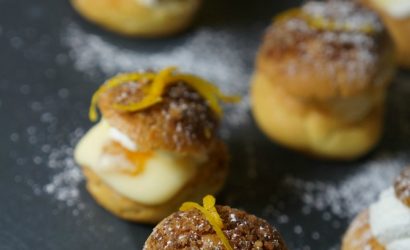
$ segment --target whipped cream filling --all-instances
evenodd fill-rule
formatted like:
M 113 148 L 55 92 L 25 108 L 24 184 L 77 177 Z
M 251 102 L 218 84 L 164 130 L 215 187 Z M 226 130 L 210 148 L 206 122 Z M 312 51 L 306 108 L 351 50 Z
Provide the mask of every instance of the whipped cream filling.
M 122 195 L 134 201 L 149 205 L 157 205 L 165 203 L 179 192 L 195 175 L 198 167 L 207 158 L 190 157 L 178 155 L 171 152 L 163 151 L 154 151 L 152 156 L 146 160 L 143 172 L 133 175 L 121 170 L 134 167 L 126 158 L 121 156 L 108 154 L 103 152 L 104 146 L 112 140 L 112 128 L 106 121 L 102 120 L 99 124 L 95 125 L 81 140 L 76 147 L 74 154 L 75 159 L 81 166 L 90 168 L 97 175 L 109 186 Z M 114 132 L 116 140 L 118 139 L 118 134 Z M 121 135 L 119 138 L 125 139 Z
M 371 231 L 378 241 L 385 246 L 386 250 L 410 250 L 410 208 L 403 204 L 396 196 L 393 188 L 390 188 L 380 194 L 379 200 L 370 207 L 370 225 Z
M 399 18 L 403 18 L 410 17 L 410 1 L 408 0 L 373 0 L 373 2 L 381 8 L 388 12 L 388 14 L 394 17 Z
M 110 127 L 109 130 L 109 134 L 111 139 L 119 143 L 124 147 L 131 151 L 137 151 L 138 147 L 137 146 L 128 136 L 117 129 L 113 127 Z

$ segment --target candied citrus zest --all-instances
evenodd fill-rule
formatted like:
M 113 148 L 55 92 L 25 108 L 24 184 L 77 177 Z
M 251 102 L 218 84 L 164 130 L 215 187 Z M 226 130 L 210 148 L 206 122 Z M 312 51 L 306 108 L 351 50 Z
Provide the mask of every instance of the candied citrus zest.
M 193 208 L 197 209 L 204 215 L 205 219 L 209 222 L 226 249 L 228 250 L 232 250 L 233 249 L 230 244 L 229 241 L 225 235 L 222 230 L 223 224 L 222 220 L 219 215 L 215 207 L 215 199 L 212 195 L 208 195 L 203 198 L 203 206 L 199 205 L 198 203 L 192 202 L 184 202 L 180 208 L 180 211 L 187 211 L 192 209 Z
M 218 116 L 222 116 L 222 110 L 218 102 L 218 101 L 216 93 L 217 89 L 215 86 L 206 84 L 203 80 L 194 76 L 190 75 L 181 75 L 183 74 L 170 78 L 170 81 L 173 82 L 182 81 L 197 90 L 200 95 L 206 100 L 209 106 Z
M 193 75 L 187 74 L 180 74 L 170 78 L 170 82 L 182 81 L 197 90 L 202 97 L 208 102 L 208 104 L 214 111 L 218 116 L 222 116 L 222 110 L 219 104 L 219 100 L 228 103 L 235 103 L 240 101 L 242 99 L 238 96 L 228 96 L 223 94 L 218 87 L 207 81 L 199 77 Z
M 374 33 L 375 30 L 370 23 L 366 25 L 362 25 L 361 27 L 353 27 L 345 23 L 339 23 L 335 21 L 324 19 L 326 18 L 310 15 L 305 12 L 300 8 L 294 8 L 280 14 L 276 17 L 274 19 L 275 22 L 280 22 L 288 20 L 292 18 L 299 18 L 303 19 L 307 22 L 308 26 L 315 29 L 335 31 L 355 32 L 362 32 L 368 34 Z
M 151 80 L 155 77 L 155 73 L 139 73 L 133 72 L 135 73 L 130 73 L 120 74 L 108 80 L 93 94 L 89 111 L 89 119 L 93 122 L 97 120 L 98 116 L 97 109 L 97 103 L 101 94 L 107 91 L 108 89 L 116 87 L 125 83 L 128 82 L 141 80 L 142 79 Z
M 162 98 L 160 97 L 154 97 L 148 96 L 150 97 L 145 98 L 140 102 L 136 103 L 132 103 L 124 105 L 120 104 L 114 104 L 114 108 L 125 111 L 136 111 L 144 109 L 149 107 L 153 105 L 162 101 Z
M 126 156 L 129 161 L 134 165 L 134 169 L 130 170 L 132 171 L 127 171 L 130 175 L 134 176 L 138 175 L 144 171 L 146 162 L 152 157 L 153 153 L 151 152 L 135 152 L 127 150 L 126 151 Z
M 161 101 L 162 101 L 161 95 L 165 88 L 167 83 L 167 78 L 177 69 L 174 67 L 169 67 L 159 72 L 151 84 L 150 88 L 147 92 L 145 97 L 137 103 L 132 103 L 124 105 L 120 104 L 114 104 L 115 108 L 126 111 L 136 111 L 144 109 L 153 105 Z
M 133 112 L 145 109 L 162 101 L 162 95 L 168 85 L 176 82 L 181 81 L 194 88 L 206 101 L 209 106 L 218 116 L 222 116 L 222 109 L 219 104 L 220 100 L 227 103 L 235 103 L 240 101 L 240 97 L 224 95 L 219 89 L 211 83 L 199 77 L 193 75 L 176 73 L 177 69 L 176 67 L 168 67 L 157 73 L 132 73 L 122 74 L 106 81 L 103 86 L 100 87 L 93 96 L 89 112 L 89 117 L 91 121 L 96 121 L 98 117 L 97 108 L 97 103 L 101 93 L 127 82 L 141 80 L 143 79 L 151 82 L 145 87 L 143 87 L 143 92 L 145 96 L 139 101 L 135 103 L 119 104 L 120 103 L 113 104 L 114 108 L 125 111 Z

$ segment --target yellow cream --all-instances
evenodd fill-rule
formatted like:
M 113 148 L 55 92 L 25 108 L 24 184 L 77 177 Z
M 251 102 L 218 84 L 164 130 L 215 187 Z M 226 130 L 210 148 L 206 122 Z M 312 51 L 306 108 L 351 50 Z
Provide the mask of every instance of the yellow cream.
M 104 145 L 111 140 L 110 135 L 110 126 L 106 121 L 102 120 L 99 124 L 95 125 L 82 139 L 76 147 L 74 155 L 76 160 L 81 166 L 90 168 L 108 185 L 122 195 L 134 201 L 149 205 L 158 205 L 166 202 L 179 192 L 188 181 L 193 177 L 197 170 L 197 166 L 205 159 L 200 160 L 176 155 L 170 152 L 160 151 L 153 152 L 153 156 L 147 160 L 143 171 L 137 175 L 130 175 L 123 171 L 114 171 L 129 166 L 130 163 L 124 158 L 102 153 Z

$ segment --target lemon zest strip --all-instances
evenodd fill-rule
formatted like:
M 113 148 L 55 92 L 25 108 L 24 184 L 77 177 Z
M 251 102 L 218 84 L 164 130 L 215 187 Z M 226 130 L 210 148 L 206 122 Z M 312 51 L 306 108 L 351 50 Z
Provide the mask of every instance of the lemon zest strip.
M 106 81 L 95 93 L 92 98 L 89 114 L 90 121 L 96 121 L 98 115 L 97 112 L 97 103 L 101 94 L 111 88 L 113 88 L 130 81 L 146 80 L 151 81 L 150 85 L 148 86 L 148 90 L 144 89 L 145 95 L 140 102 L 125 104 L 114 104 L 114 108 L 125 111 L 132 112 L 142 110 L 162 101 L 162 97 L 161 96 L 168 84 L 175 83 L 175 82 L 182 81 L 193 88 L 198 91 L 201 96 L 205 99 L 210 107 L 218 116 L 222 116 L 222 110 L 219 104 L 219 100 L 228 103 L 235 103 L 241 100 L 239 96 L 229 96 L 225 95 L 215 86 L 211 83 L 199 77 L 188 74 L 178 74 L 174 72 L 178 69 L 175 67 L 169 67 L 162 70 L 158 73 L 131 73 L 118 75 Z
M 93 94 L 90 107 L 89 110 L 89 119 L 94 122 L 96 121 L 98 117 L 97 108 L 97 103 L 99 98 L 101 94 L 107 91 L 108 89 L 116 87 L 125 83 L 126 82 L 137 81 L 143 79 L 152 80 L 155 76 L 155 74 L 151 73 L 127 73 L 125 74 L 120 74 L 108 80 Z
M 230 244 L 229 241 L 225 235 L 222 231 L 223 223 L 215 207 L 215 199 L 212 195 L 208 195 L 203 198 L 203 206 L 199 205 L 198 203 L 192 202 L 184 202 L 180 208 L 180 211 L 187 211 L 192 209 L 193 208 L 197 209 L 204 215 L 205 219 L 209 222 L 219 238 L 222 242 L 224 246 L 227 250 L 233 250 L 233 249 Z

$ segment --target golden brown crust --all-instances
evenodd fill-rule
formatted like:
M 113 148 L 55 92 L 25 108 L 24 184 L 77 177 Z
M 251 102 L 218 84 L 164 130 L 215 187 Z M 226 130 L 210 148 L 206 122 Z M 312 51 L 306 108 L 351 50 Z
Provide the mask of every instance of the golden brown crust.
M 325 30 L 312 27 L 303 17 L 297 16 L 278 20 L 274 22 L 267 32 L 257 58 L 257 69 L 271 78 L 272 84 L 281 85 L 290 93 L 296 96 L 319 98 L 328 98 L 338 96 L 350 96 L 359 95 L 375 88 L 385 88 L 393 76 L 394 70 L 394 62 L 391 41 L 374 14 L 349 1 L 331 1 L 327 3 L 314 3 L 325 8 L 325 13 L 336 19 L 350 20 L 361 19 L 357 16 L 364 16 L 362 22 L 368 22 L 373 26 L 374 32 L 368 33 L 357 31 Z M 350 12 L 337 11 L 347 8 Z M 304 5 L 303 10 L 309 5 Z
M 159 3 L 160 7 L 156 6 L 150 7 L 140 3 L 136 0 L 70 0 L 73 6 L 82 16 L 90 21 L 99 25 L 109 30 L 128 36 L 153 37 L 159 37 L 171 35 L 179 32 L 185 29 L 191 24 L 194 17 L 201 4 L 201 0 L 182 0 L 165 3 Z
M 396 195 L 400 201 L 401 200 L 406 206 L 410 207 L 410 167 L 406 169 L 405 169 L 401 174 L 395 181 L 394 186 Z
M 261 72 L 256 72 L 252 78 L 251 93 L 252 113 L 260 128 L 271 138 L 280 143 L 302 152 L 323 158 L 347 160 L 356 158 L 366 153 L 374 147 L 380 136 L 382 128 L 382 124 L 384 100 L 383 93 L 380 91 L 376 92 L 374 100 L 372 100 L 370 105 L 361 105 L 353 101 L 354 112 L 351 109 L 334 112 L 327 109 L 331 106 L 329 102 L 320 104 L 313 102 L 305 101 L 299 98 L 291 96 L 280 87 L 274 84 Z M 353 121 L 350 116 L 360 108 L 363 106 L 371 106 L 358 114 Z
M 169 216 L 154 228 L 153 232 L 149 237 L 145 243 L 144 250 L 168 249 L 206 249 L 223 250 L 224 248 L 221 241 L 210 224 L 197 209 L 193 209 L 183 212 L 179 211 Z M 288 250 L 282 237 L 279 232 L 264 220 L 240 210 L 234 209 L 227 206 L 215 206 L 223 222 L 224 226 L 222 230 L 228 239 L 233 249 L 248 250 L 260 250 L 264 249 L 275 250 Z
M 349 227 L 343 239 L 342 250 L 385 250 L 384 246 L 381 245 L 372 234 L 369 223 L 369 211 L 365 209 L 365 211 L 358 215 L 353 221 Z
M 394 41 L 396 49 L 396 55 L 399 65 L 404 67 L 410 69 L 410 17 L 404 18 L 396 18 L 390 15 L 383 9 L 378 6 L 371 0 L 360 0 L 363 4 L 376 11 L 380 16 L 387 28 Z
M 133 82 L 124 84 L 108 90 L 101 95 L 99 101 L 99 107 L 104 117 L 110 125 L 116 128 L 125 134 L 137 144 L 140 151 L 148 151 L 160 149 L 179 152 L 201 152 L 209 147 L 216 140 L 216 136 L 219 121 L 216 115 L 201 96 L 189 86 L 181 82 L 169 85 L 162 96 L 162 101 L 152 106 L 140 111 L 132 112 L 122 111 L 114 108 L 114 104 L 121 104 L 134 103 L 140 101 L 143 96 L 142 86 L 148 83 L 140 82 Z
M 228 155 L 227 150 L 222 142 L 217 142 L 210 151 L 209 160 L 199 167 L 195 176 L 173 197 L 163 204 L 157 205 L 146 205 L 132 200 L 120 194 L 115 190 L 104 182 L 91 168 L 83 165 L 83 171 L 87 180 L 87 189 L 100 205 L 115 215 L 126 220 L 154 224 L 161 220 L 173 212 L 175 212 L 184 201 L 189 200 L 200 201 L 202 197 L 208 194 L 216 194 L 222 187 L 228 173 Z

